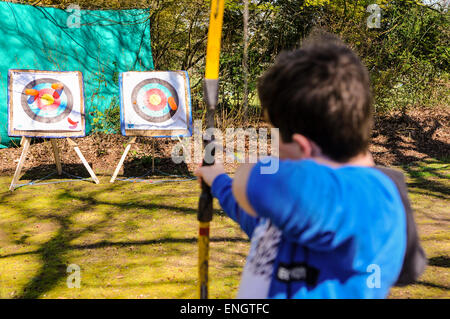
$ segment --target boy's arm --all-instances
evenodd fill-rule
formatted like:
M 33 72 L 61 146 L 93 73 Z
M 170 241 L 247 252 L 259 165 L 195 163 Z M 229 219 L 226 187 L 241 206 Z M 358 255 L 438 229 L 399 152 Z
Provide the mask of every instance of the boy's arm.
M 219 175 L 214 179 L 212 184 L 211 189 L 213 196 L 217 198 L 221 206 L 228 216 L 239 224 L 243 230 L 250 238 L 252 234 L 257 222 L 257 218 L 251 216 L 244 211 L 238 204 L 232 193 L 232 184 L 233 180 L 226 174 L 224 173 Z
M 243 208 L 248 214 L 254 217 L 257 217 L 257 214 L 254 209 L 249 202 L 247 195 L 247 186 L 250 173 L 254 166 L 254 164 L 242 164 L 237 170 L 235 176 L 232 187 L 233 194 L 239 206 Z

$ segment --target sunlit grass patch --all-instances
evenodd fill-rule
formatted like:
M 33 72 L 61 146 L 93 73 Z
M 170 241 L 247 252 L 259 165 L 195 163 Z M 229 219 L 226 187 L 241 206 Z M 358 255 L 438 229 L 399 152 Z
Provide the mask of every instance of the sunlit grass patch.
M 393 288 L 391 292 L 391 297 L 396 298 L 450 298 L 450 250 L 450 165 L 448 161 L 441 161 L 434 159 L 430 159 L 420 162 L 415 162 L 402 167 L 407 174 L 407 179 L 410 196 L 420 237 L 427 256 L 429 260 L 429 264 L 417 284 L 401 288 Z M 440 263 L 436 264 L 435 260 L 440 260 Z
M 7 190 L 12 177 L 1 176 L 0 181 L 0 298 L 194 298 L 198 297 L 197 284 L 197 245 L 198 223 L 196 218 L 199 190 L 197 181 L 154 185 L 139 183 L 118 182 L 110 184 L 107 176 L 101 177 L 101 185 L 85 182 L 23 187 L 11 193 Z M 430 261 L 428 268 L 417 284 L 402 288 L 393 288 L 390 298 L 438 298 L 449 297 L 450 285 L 449 273 L 450 230 L 448 164 L 435 160 L 410 164 L 401 168 L 407 173 L 410 196 L 423 245 Z M 226 217 L 215 201 L 216 209 L 211 228 L 210 263 L 210 298 L 234 298 L 237 292 L 241 273 L 249 248 L 249 243 L 245 235 L 233 221 Z M 81 288 L 67 288 L 67 267 L 70 263 L 81 267 Z
M 155 185 L 119 182 L 110 185 L 105 177 L 100 185 L 84 182 L 24 187 L 12 192 L 7 191 L 10 177 L 0 177 L 0 248 L 0 266 L 1 298 L 176 298 L 197 298 L 197 243 L 198 225 L 196 214 L 199 190 L 197 181 Z M 211 226 L 211 296 L 217 298 L 233 298 L 237 290 L 240 274 L 248 247 L 248 242 L 239 227 L 221 213 L 217 212 Z M 68 276 L 67 269 L 68 264 L 78 264 L 81 269 L 81 288 L 68 289 L 66 281 Z

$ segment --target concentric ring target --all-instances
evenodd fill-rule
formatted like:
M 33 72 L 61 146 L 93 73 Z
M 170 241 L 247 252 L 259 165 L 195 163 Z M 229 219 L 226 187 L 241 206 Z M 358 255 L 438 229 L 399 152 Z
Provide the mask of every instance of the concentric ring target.
M 67 117 L 71 113 L 73 106 L 73 97 L 70 89 L 66 86 L 62 85 L 60 81 L 50 78 L 42 78 L 30 82 L 23 88 L 21 103 L 26 114 L 34 120 L 44 123 L 55 123 L 60 121 Z
M 178 95 L 174 87 L 169 82 L 159 79 L 153 78 L 144 80 L 137 84 L 133 90 L 131 96 L 133 108 L 137 114 L 147 121 L 152 122 L 163 122 L 169 120 L 175 115 L 178 109 L 179 101 Z

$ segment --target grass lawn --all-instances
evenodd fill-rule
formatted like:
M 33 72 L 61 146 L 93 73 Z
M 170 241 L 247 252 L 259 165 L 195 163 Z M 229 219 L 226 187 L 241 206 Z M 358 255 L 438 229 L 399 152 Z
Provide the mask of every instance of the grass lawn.
M 11 193 L 8 189 L 12 176 L 0 176 L 0 298 L 197 298 L 197 241 L 198 226 L 196 215 L 199 188 L 196 181 L 152 185 L 144 183 L 117 182 L 109 185 L 109 176 L 100 177 L 102 184 L 96 185 L 85 181 L 81 182 L 22 187 Z M 408 176 L 408 181 L 419 230 L 430 264 L 418 284 L 403 288 L 394 288 L 391 294 L 392 298 L 450 298 L 450 256 L 449 164 L 434 160 L 403 167 Z M 210 298 L 234 298 L 237 292 L 241 272 L 249 246 L 247 238 L 235 224 L 224 215 L 216 202 L 216 211 L 211 227 L 210 274 Z M 67 288 L 67 267 L 70 263 L 81 267 L 81 288 Z

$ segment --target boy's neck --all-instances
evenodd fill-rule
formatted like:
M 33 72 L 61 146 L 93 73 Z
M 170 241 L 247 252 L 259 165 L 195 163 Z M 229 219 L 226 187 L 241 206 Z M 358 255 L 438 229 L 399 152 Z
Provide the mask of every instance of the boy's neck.
M 373 158 L 370 152 L 364 152 L 366 153 L 361 153 L 351 158 L 347 161 L 343 162 L 338 162 L 326 156 L 322 155 L 310 158 L 317 162 L 331 167 L 353 166 L 357 166 L 370 167 L 375 165 Z

